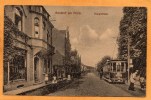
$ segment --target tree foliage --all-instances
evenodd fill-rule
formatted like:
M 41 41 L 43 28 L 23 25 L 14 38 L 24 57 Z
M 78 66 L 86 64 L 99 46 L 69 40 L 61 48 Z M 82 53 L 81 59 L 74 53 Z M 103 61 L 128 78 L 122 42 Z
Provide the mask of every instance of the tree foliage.
M 17 39 L 17 37 L 22 37 L 20 38 L 24 39 L 26 45 L 30 46 L 31 45 L 27 44 L 27 42 L 30 38 L 28 35 L 20 31 L 19 30 L 9 17 L 5 16 L 4 19 L 4 62 L 8 62 L 10 59 L 14 57 L 16 53 L 17 53 L 14 45 Z
M 134 68 L 141 69 L 147 68 L 146 67 L 146 52 L 147 28 L 147 9 L 144 7 L 127 7 L 123 8 L 123 17 L 120 23 L 120 36 L 118 40 L 119 50 L 118 58 L 126 60 L 127 59 L 128 51 L 128 39 L 129 37 L 130 51 L 130 58 L 134 59 L 133 60 L 133 62 Z
M 97 64 L 97 70 L 100 71 L 104 66 L 108 60 L 111 60 L 111 57 L 109 56 L 104 56 Z
M 15 53 L 14 49 L 14 45 L 13 47 L 14 41 L 13 37 L 14 29 L 16 29 L 15 26 L 8 17 L 5 16 L 4 19 L 4 60 L 5 62 L 9 61 L 10 58 L 14 56 L 14 51 Z

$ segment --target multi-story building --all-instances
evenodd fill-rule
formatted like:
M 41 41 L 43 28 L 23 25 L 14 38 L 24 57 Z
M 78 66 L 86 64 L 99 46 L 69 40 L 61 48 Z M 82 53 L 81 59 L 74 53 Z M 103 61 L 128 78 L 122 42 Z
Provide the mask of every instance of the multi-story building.
M 68 60 L 64 58 L 66 58 L 66 51 L 67 53 L 66 44 L 67 46 L 66 42 L 67 34 L 68 30 L 59 30 L 54 28 L 53 31 L 52 39 L 53 43 L 52 41 L 54 48 L 55 46 L 55 54 L 53 56 L 53 65 L 55 77 L 56 75 L 58 79 L 61 78 L 67 77 L 66 76 L 66 70 L 67 72 L 65 63 L 66 61 L 64 60 Z M 67 51 L 70 52 L 70 50 Z
M 4 32 L 4 91 L 6 91 L 19 88 L 20 87 L 30 86 L 30 85 L 43 83 L 46 81 L 44 80 L 49 80 L 47 76 L 51 76 L 52 68 L 52 56 L 54 53 L 54 48 L 52 45 L 52 30 L 54 26 L 53 25 L 49 19 L 50 16 L 43 6 L 26 6 L 8 5 L 10 6 L 5 6 L 5 14 L 4 21 L 5 19 Z M 7 41 L 11 41 L 10 43 L 11 45 L 7 44 L 10 42 Z
M 65 43 L 65 63 L 64 61 L 66 68 L 66 76 L 73 74 L 71 72 L 72 66 L 71 68 L 72 63 L 71 60 L 71 46 L 70 39 L 69 28 L 68 26 L 66 30 Z

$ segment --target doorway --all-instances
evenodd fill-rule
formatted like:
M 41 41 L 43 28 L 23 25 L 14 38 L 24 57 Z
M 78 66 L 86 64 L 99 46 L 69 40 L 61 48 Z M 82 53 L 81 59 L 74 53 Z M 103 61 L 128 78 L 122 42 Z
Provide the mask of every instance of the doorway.
M 38 74 L 39 68 L 39 59 L 40 58 L 36 57 L 34 59 L 34 78 L 35 82 L 38 82 L 39 80 L 39 72 Z

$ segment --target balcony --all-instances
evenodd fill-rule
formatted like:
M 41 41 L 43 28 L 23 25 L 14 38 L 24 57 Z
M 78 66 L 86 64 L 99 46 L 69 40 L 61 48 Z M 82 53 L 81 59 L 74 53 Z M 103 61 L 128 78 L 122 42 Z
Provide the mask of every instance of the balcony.
M 43 48 L 48 50 L 48 54 L 52 54 L 50 55 L 54 54 L 54 50 L 55 48 L 47 42 L 45 40 L 36 38 L 31 38 L 28 42 L 32 47 Z

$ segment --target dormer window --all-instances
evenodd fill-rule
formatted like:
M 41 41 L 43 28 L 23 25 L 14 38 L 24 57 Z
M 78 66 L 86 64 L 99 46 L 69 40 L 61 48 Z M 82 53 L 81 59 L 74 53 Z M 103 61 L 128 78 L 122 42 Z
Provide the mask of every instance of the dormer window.
M 35 37 L 38 38 L 39 36 L 39 18 L 37 16 L 34 20 L 34 25 L 35 33 Z

